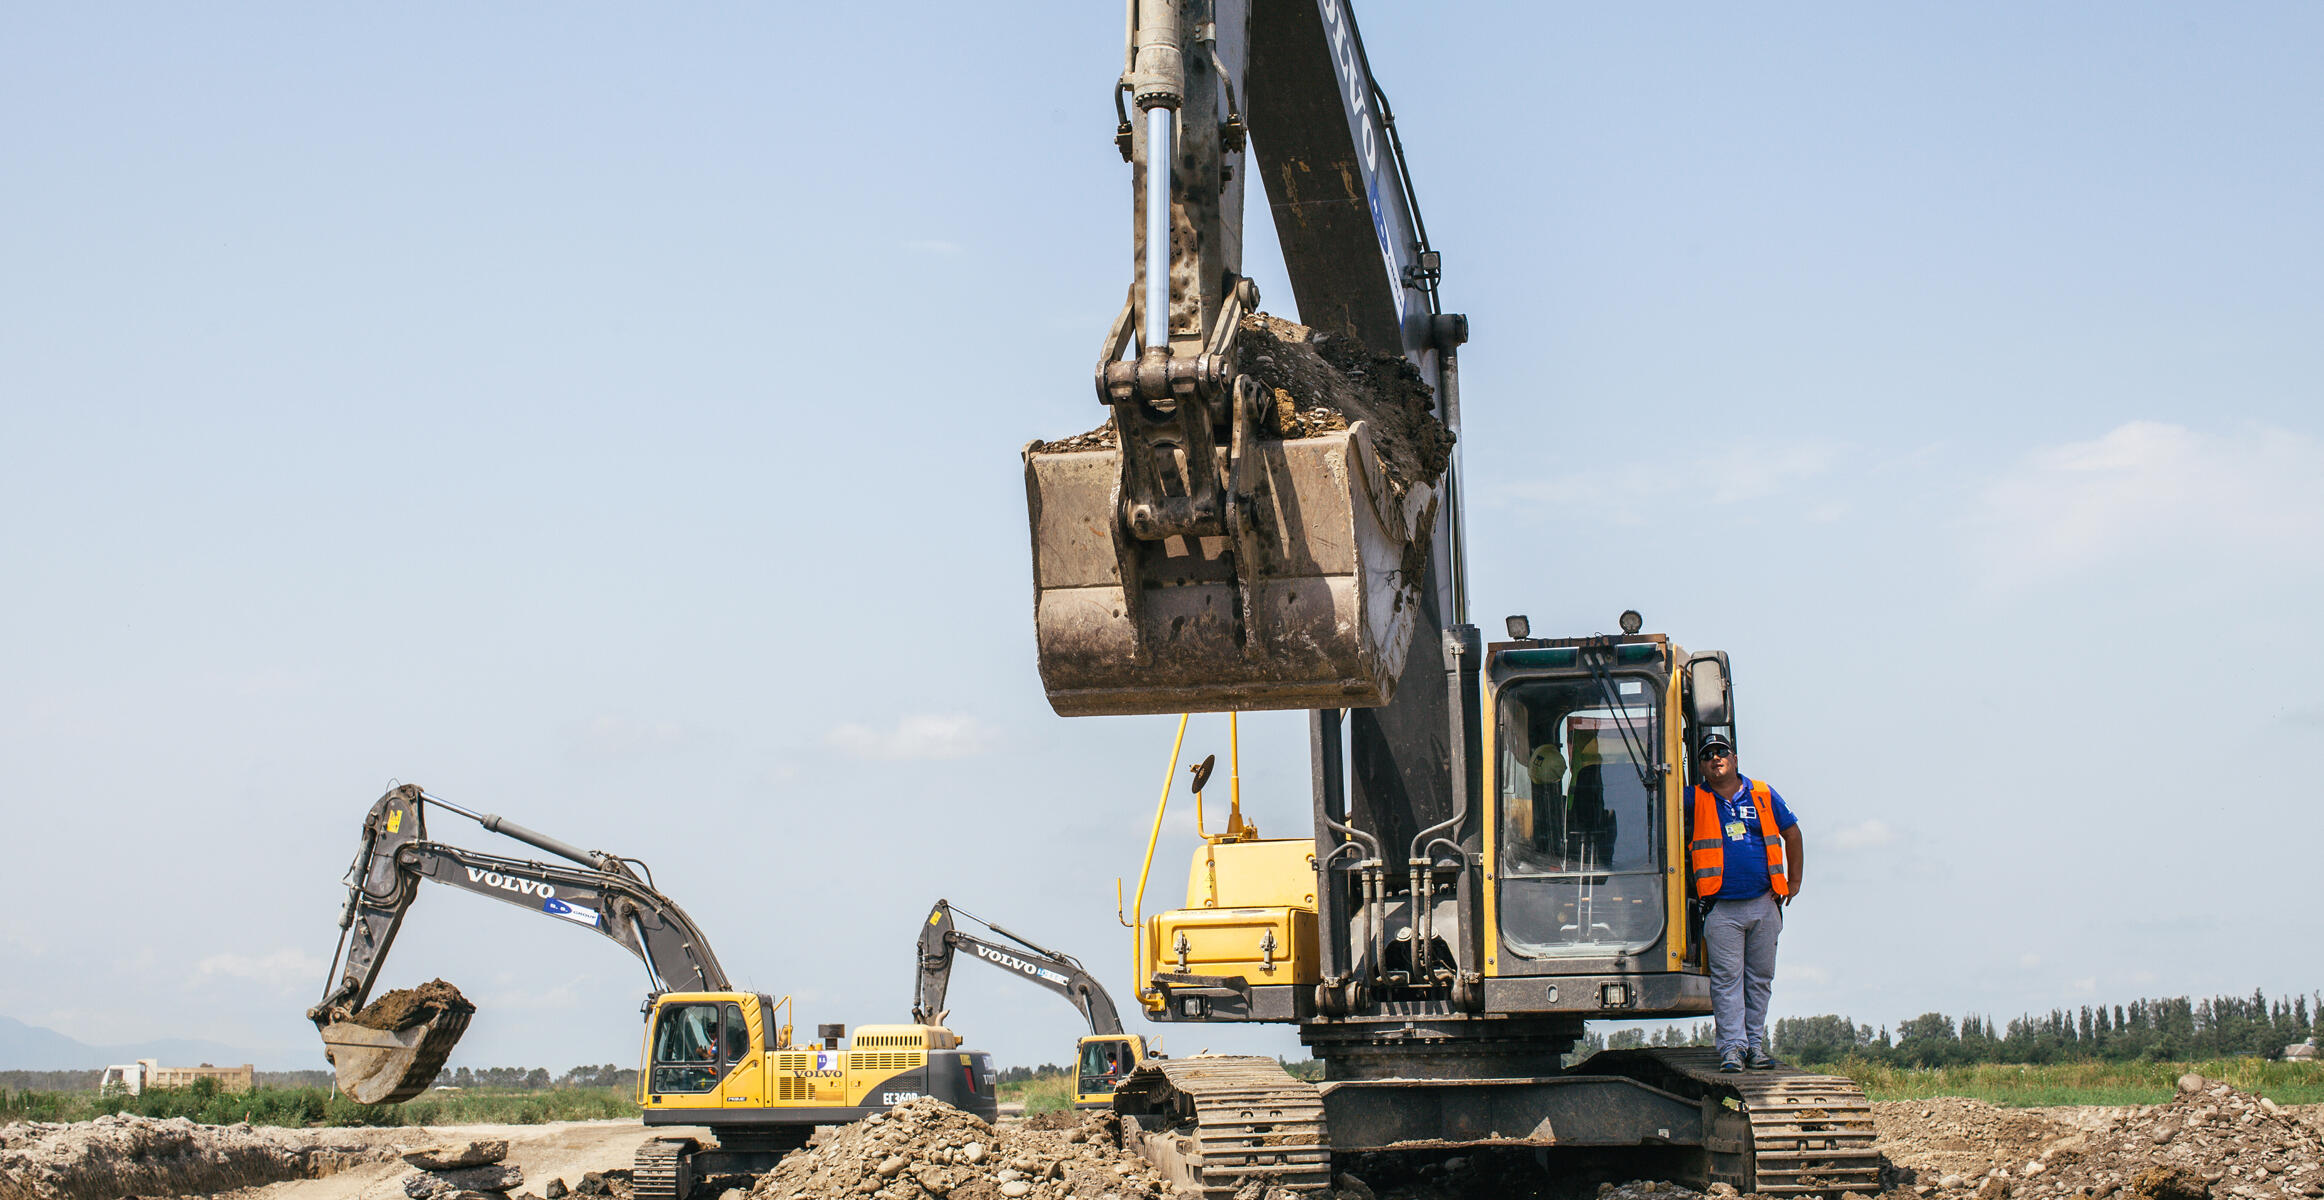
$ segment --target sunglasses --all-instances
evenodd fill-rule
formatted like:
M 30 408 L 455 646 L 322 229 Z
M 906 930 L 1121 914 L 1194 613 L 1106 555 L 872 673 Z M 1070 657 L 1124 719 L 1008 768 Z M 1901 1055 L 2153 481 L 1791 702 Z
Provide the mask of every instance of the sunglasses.
M 1730 757 L 1734 754 L 1731 749 L 1720 747 L 1706 747 L 1700 752 L 1703 759 Z

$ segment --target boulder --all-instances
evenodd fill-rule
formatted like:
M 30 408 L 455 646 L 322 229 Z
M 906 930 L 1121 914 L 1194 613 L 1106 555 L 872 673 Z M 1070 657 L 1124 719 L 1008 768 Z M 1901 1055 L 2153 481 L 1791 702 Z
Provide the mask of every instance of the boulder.
M 429 1145 L 405 1151 L 401 1156 L 407 1164 L 425 1171 L 447 1171 L 499 1163 L 505 1159 L 508 1146 L 506 1139 L 479 1139 L 469 1141 Z

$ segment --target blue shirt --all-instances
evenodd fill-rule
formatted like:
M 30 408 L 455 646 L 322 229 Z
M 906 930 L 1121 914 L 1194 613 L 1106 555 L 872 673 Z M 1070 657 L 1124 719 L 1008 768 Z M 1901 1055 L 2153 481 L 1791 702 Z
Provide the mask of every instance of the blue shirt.
M 1744 900 L 1756 898 L 1770 891 L 1765 839 L 1748 777 L 1743 777 L 1732 799 L 1720 798 L 1711 790 L 1718 807 L 1724 847 L 1723 878 L 1718 900 Z M 1769 798 L 1774 810 L 1775 825 L 1779 832 L 1792 830 L 1798 823 L 1779 793 L 1769 787 Z

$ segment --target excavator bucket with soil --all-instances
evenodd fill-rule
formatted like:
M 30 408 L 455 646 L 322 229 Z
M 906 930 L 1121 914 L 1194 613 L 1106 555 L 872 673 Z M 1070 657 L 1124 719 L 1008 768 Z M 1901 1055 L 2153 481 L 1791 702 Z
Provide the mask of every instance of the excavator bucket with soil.
M 1402 671 L 1441 493 L 1437 479 L 1392 487 L 1367 421 L 1302 436 L 1256 440 L 1244 469 L 1242 533 L 1139 540 L 1122 517 L 1121 455 L 1108 436 L 1088 435 L 1051 447 L 1036 443 L 1024 455 L 1033 544 L 1038 661 L 1050 702 L 1061 716 L 1205 711 L 1361 707 L 1386 704 Z
M 349 1022 L 334 1022 L 321 1030 L 327 1056 L 333 1064 L 339 1091 L 361 1104 L 395 1104 L 421 1095 L 434 1083 L 450 1052 L 464 1032 L 473 1013 L 448 1013 L 400 1032 L 376 1030 Z
M 333 1063 L 339 1092 L 362 1104 L 396 1104 L 417 1096 L 431 1086 L 472 1019 L 475 1009 L 453 986 L 438 980 L 418 988 L 391 992 L 347 1018 L 320 1025 L 327 1058 Z

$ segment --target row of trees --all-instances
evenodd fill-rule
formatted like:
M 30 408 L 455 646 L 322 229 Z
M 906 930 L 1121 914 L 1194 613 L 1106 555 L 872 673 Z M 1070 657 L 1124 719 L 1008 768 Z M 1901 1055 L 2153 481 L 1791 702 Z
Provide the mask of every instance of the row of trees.
M 638 1080 L 637 1069 L 608 1064 L 575 1066 L 560 1076 L 552 1077 L 545 1068 L 500 1067 L 475 1069 L 467 1067 L 449 1068 L 441 1071 L 434 1082 L 434 1086 L 507 1091 L 546 1091 L 554 1088 L 597 1087 L 634 1090 Z
M 1780 1019 L 1772 1032 L 1777 1055 L 1799 1062 L 1832 1062 L 1850 1057 L 1902 1066 L 1927 1067 L 1992 1063 L 2043 1063 L 2074 1060 L 2171 1061 L 2252 1056 L 2274 1058 L 2288 1045 L 2312 1038 L 2324 1039 L 2324 996 L 2271 1000 L 2257 990 L 2249 997 L 2143 999 L 2123 1005 L 2097 1005 L 2020 1016 L 1998 1026 L 1990 1016 L 1968 1015 L 1958 1020 L 1934 1011 L 1879 1030 L 1838 1015 Z

